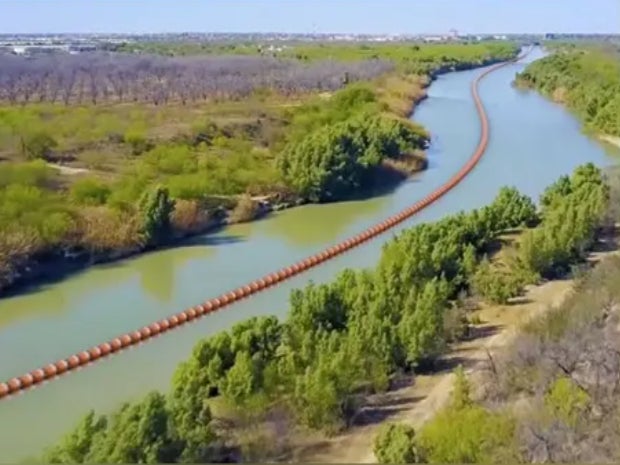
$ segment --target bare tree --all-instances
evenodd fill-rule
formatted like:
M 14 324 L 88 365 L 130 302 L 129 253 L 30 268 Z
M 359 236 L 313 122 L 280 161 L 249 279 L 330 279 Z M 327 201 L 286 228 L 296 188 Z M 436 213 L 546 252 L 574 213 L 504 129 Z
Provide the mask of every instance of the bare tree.
M 226 98 L 238 99 L 246 96 L 258 88 L 268 88 L 286 94 L 316 90 L 333 91 L 343 86 L 342 76 L 347 74 L 349 82 L 376 77 L 392 69 L 393 65 L 389 62 L 376 60 L 348 63 L 332 61 L 318 61 L 310 63 L 259 56 L 161 57 L 157 56 L 104 53 L 86 53 L 78 55 L 19 57 L 0 54 L 0 98 L 10 104 L 28 103 L 34 98 L 42 102 L 55 102 L 60 94 L 64 103 L 89 101 L 93 104 L 115 100 L 121 102 L 128 98 L 136 102 L 149 102 L 158 105 L 177 99 L 184 103 L 191 101 Z

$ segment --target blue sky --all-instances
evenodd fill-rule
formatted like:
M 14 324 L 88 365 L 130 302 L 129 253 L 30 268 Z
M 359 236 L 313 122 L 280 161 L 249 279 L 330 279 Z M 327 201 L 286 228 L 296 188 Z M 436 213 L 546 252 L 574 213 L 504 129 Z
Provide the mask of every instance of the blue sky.
M 192 31 L 197 32 L 330 32 L 355 33 L 425 33 L 446 32 L 454 27 L 462 33 L 481 32 L 620 32 L 620 0 L 0 0 L 0 33 L 27 32 L 127 32 L 131 33 Z

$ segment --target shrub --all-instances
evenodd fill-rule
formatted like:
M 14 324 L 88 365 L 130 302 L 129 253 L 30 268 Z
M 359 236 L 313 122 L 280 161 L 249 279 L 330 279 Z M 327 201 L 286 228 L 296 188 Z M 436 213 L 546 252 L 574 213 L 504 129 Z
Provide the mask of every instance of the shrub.
M 259 209 L 259 203 L 255 201 L 248 195 L 242 195 L 239 199 L 235 207 L 232 211 L 229 218 L 231 222 L 236 223 L 245 222 L 250 221 L 254 219 L 258 213 Z
M 379 463 L 386 464 L 420 463 L 420 458 L 415 443 L 415 432 L 413 427 L 403 424 L 388 423 L 382 426 L 374 441 L 374 453 Z
M 106 184 L 96 179 L 90 178 L 86 178 L 75 181 L 70 188 L 70 196 L 75 203 L 82 205 L 94 206 L 106 204 L 108 198 L 111 193 L 111 188 Z
M 31 135 L 23 136 L 21 142 L 23 156 L 30 160 L 39 159 L 46 159 L 50 154 L 52 150 L 58 146 L 57 142 L 53 137 L 46 133 L 42 132 L 38 132 Z
M 178 233 L 182 234 L 199 232 L 205 229 L 209 222 L 209 215 L 205 208 L 202 207 L 198 201 L 178 199 L 175 202 L 175 207 L 171 217 L 171 223 L 174 230 Z
M 127 132 L 123 137 L 123 142 L 131 147 L 131 155 L 137 156 L 153 148 L 153 144 L 146 137 L 143 133 L 139 132 Z

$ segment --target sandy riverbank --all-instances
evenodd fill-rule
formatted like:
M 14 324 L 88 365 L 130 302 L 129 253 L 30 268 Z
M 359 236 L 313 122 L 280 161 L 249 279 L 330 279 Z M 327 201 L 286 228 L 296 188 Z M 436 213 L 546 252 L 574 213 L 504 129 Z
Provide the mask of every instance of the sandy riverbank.
M 598 138 L 603 141 L 620 148 L 620 137 L 603 134 L 602 135 L 598 135 Z

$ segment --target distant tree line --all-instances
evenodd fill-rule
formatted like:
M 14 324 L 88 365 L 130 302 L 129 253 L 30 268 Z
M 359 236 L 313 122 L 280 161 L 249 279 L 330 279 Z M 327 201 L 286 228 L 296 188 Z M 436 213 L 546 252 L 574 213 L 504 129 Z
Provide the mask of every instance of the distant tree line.
M 618 52 L 593 46 L 585 46 L 577 47 L 564 44 L 557 47 L 554 54 L 532 63 L 521 73 L 517 76 L 516 82 L 520 85 L 533 88 L 561 103 L 565 104 L 580 117 L 589 130 L 614 136 L 620 136 L 620 56 Z

